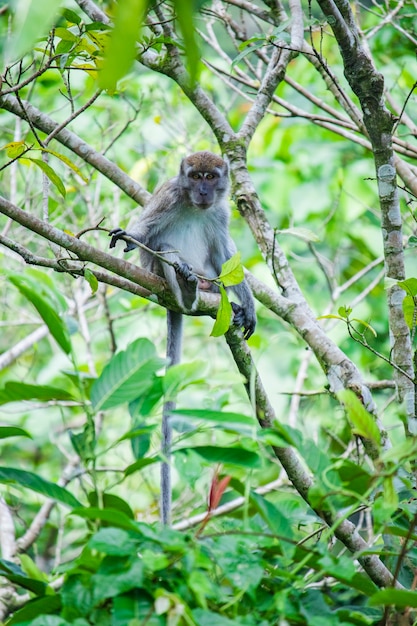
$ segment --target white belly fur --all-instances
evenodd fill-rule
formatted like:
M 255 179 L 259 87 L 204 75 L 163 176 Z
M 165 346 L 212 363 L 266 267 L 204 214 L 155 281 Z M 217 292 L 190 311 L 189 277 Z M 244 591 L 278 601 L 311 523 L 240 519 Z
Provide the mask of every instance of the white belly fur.
M 209 256 L 210 240 L 213 241 L 215 230 L 213 220 L 209 214 L 198 211 L 198 213 L 189 214 L 186 219 L 176 223 L 175 228 L 171 230 L 165 240 L 174 250 L 178 251 L 179 255 L 183 261 L 190 265 L 194 272 L 213 279 L 217 275 L 208 259 Z

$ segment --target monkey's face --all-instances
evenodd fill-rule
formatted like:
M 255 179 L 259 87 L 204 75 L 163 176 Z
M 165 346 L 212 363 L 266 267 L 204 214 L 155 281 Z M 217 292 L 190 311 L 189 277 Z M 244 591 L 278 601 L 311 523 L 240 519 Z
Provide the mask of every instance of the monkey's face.
M 208 209 L 214 204 L 218 198 L 218 193 L 223 191 L 219 176 L 216 172 L 199 172 L 191 171 L 188 175 L 188 190 L 192 204 L 197 207 L 203 209 Z

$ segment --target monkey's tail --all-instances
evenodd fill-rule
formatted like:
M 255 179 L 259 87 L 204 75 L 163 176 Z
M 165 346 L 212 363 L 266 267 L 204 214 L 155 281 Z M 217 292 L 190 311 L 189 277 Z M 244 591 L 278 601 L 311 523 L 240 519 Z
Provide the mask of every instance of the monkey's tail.
M 161 520 L 164 525 L 170 524 L 172 499 L 171 474 L 170 462 L 172 439 L 172 429 L 169 420 L 171 412 L 175 409 L 176 403 L 172 400 L 164 402 L 162 417 L 162 444 L 161 449 L 164 459 L 161 468 L 161 481 L 160 485 L 161 503 Z M 169 363 L 168 367 L 179 364 L 181 360 L 183 317 L 180 313 L 169 310 L 167 310 L 167 358 Z

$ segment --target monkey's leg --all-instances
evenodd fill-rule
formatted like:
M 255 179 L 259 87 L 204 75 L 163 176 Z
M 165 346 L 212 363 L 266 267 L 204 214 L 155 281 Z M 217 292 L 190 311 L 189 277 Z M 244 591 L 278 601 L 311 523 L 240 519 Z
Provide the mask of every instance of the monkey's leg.
M 161 450 L 165 459 L 162 463 L 161 467 L 160 488 L 160 512 L 162 524 L 169 525 L 171 521 L 172 495 L 170 462 L 171 458 L 172 433 L 172 429 L 169 422 L 171 413 L 175 408 L 175 400 L 169 400 L 164 403 L 162 418 L 162 439 Z M 167 356 L 169 363 L 168 367 L 179 364 L 181 360 L 182 332 L 183 323 L 182 314 L 167 310 Z

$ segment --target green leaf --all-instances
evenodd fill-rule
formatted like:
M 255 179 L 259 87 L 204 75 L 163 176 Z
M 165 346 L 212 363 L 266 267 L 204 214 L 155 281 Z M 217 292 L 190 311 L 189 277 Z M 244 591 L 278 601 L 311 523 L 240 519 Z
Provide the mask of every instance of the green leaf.
M 20 624 L 34 626 L 70 626 L 68 622 L 56 615 L 48 615 L 48 613 L 58 612 L 61 607 L 61 596 L 57 594 L 52 595 L 47 595 L 37 598 L 31 600 L 20 609 L 14 612 L 12 617 L 7 622 L 8 626 L 14 626 Z
M 52 150 L 43 147 L 39 147 L 42 151 L 51 154 L 60 160 L 64 163 L 80 177 L 84 182 L 88 183 L 89 181 L 88 177 L 84 176 L 80 169 L 66 156 L 62 154 Z M 73 34 L 69 31 L 65 31 L 70 32 L 71 36 Z
M 14 6 L 13 35 L 9 44 L 6 58 L 16 61 L 32 49 L 37 39 L 47 34 L 53 24 L 61 4 L 60 0 L 27 0 L 18 0 Z
M 373 327 L 368 323 L 363 320 L 356 318 L 351 318 L 352 323 L 353 322 L 356 322 L 362 325 L 367 329 L 370 330 L 374 337 L 377 337 L 377 333 Z
M 91 401 L 95 410 L 105 410 L 136 399 L 142 394 L 152 387 L 156 372 L 164 365 L 165 361 L 158 357 L 154 346 L 148 339 L 140 338 L 127 347 L 127 349 L 114 355 L 92 387 L 91 392 Z
M 255 467 L 260 467 L 262 463 L 258 454 L 241 447 L 232 447 L 208 446 L 195 446 L 191 448 L 182 448 L 177 451 L 191 450 L 196 453 L 209 462 L 218 463 L 226 463 L 232 465 L 254 468 Z
M 57 188 L 61 195 L 65 198 L 66 194 L 66 190 L 64 185 L 62 181 L 50 165 L 49 165 L 40 159 L 36 159 L 32 157 L 27 157 L 27 161 L 28 160 L 36 164 L 45 174 L 49 179 Z
M 165 394 L 172 396 L 174 395 L 191 384 L 204 382 L 204 375 L 207 369 L 207 362 L 202 360 L 196 360 L 189 363 L 183 363 L 169 367 L 166 372 L 163 378 L 163 387 Z
M 0 483 L 18 485 L 41 494 L 46 497 L 56 500 L 70 507 L 80 507 L 81 503 L 67 490 L 54 483 L 50 482 L 31 472 L 14 468 L 0 467 Z
M 409 237 L 408 241 L 408 245 L 411 247 L 417 247 L 417 237 L 413 235 Z
M 317 317 L 317 320 L 326 319 L 335 319 L 343 321 L 346 321 L 346 318 L 342 316 L 333 314 L 326 314 Z
M 197 419 L 212 421 L 224 424 L 236 423 L 256 427 L 258 424 L 254 418 L 238 413 L 217 411 L 202 409 L 176 409 L 171 413 Z
M 48 328 L 54 338 L 65 353 L 69 354 L 71 350 L 71 344 L 67 327 L 64 322 L 59 316 L 49 302 L 33 289 L 29 285 L 25 278 L 17 275 L 13 275 L 9 277 L 10 282 L 18 288 L 22 295 L 30 301 L 36 309 Z
M 344 405 L 349 419 L 352 423 L 354 427 L 354 432 L 359 435 L 371 440 L 379 446 L 380 444 L 380 433 L 373 417 L 366 409 L 354 393 L 350 390 L 342 390 L 337 395 L 338 398 Z
M 244 280 L 244 274 L 243 267 L 241 261 L 241 256 L 240 252 L 236 252 L 231 258 L 222 265 L 222 270 L 219 279 L 222 283 L 224 287 L 227 287 L 239 284 Z
M 408 327 L 412 330 L 416 324 L 417 320 L 417 305 L 415 297 L 408 294 L 406 294 L 402 302 L 402 307 L 404 315 L 404 318 Z
M 91 508 L 79 508 L 73 509 L 70 513 L 70 515 L 74 515 L 81 518 L 102 521 L 108 523 L 117 528 L 121 528 L 132 531 L 139 532 L 139 528 L 137 524 L 124 513 L 119 510 L 107 508 L 103 509 L 93 507 Z
M 352 308 L 350 307 L 342 306 L 338 308 L 338 313 L 342 318 L 347 319 L 350 315 L 352 312 Z
M 103 528 L 93 535 L 93 536 L 88 543 L 90 548 L 95 549 L 106 554 L 117 556 L 128 556 L 135 553 L 137 549 L 137 543 L 126 530 L 119 528 L 114 528 Z
M 125 469 L 125 476 L 129 476 L 135 472 L 140 470 L 147 466 L 155 463 L 160 461 L 159 455 L 156 457 L 150 457 L 139 459 L 137 461 L 130 465 Z
M 45 593 L 48 585 L 43 581 L 28 576 L 19 566 L 12 562 L 0 559 L 0 571 L 2 575 L 15 584 L 19 585 L 25 589 L 27 589 L 37 595 L 43 596 Z
M 99 284 L 97 279 L 93 272 L 87 268 L 85 268 L 84 271 L 84 278 L 86 279 L 90 286 L 92 294 L 96 293 L 98 288 L 98 284 Z
M 10 142 L 6 144 L 0 148 L 1 150 L 5 149 L 7 157 L 11 159 L 15 159 L 25 152 L 27 148 L 25 141 L 21 140 L 23 141 L 18 141 Z
M 410 591 L 402 589 L 386 588 L 376 592 L 376 593 L 369 598 L 369 605 L 371 606 L 386 605 L 384 606 L 393 605 L 400 607 L 410 607 L 417 608 L 417 591 Z
M 25 430 L 21 428 L 17 427 L 5 426 L 1 426 L 0 429 L 0 439 L 17 436 L 21 436 L 31 438 L 33 437 Z
M 34 385 L 16 381 L 10 381 L 5 383 L 4 389 L 0 389 L 0 405 L 11 402 L 31 400 L 39 400 L 44 402 L 55 401 L 69 401 L 74 400 L 74 396 L 68 392 L 48 385 Z
M 230 326 L 232 315 L 232 307 L 228 299 L 226 291 L 222 285 L 220 285 L 220 297 L 221 295 L 220 304 L 217 313 L 215 322 L 211 331 L 210 336 L 216 337 L 224 335 L 226 333 Z
M 403 281 L 398 281 L 397 284 L 400 287 L 408 294 L 411 296 L 416 296 L 417 294 L 417 278 L 410 278 Z
M 130 69 L 136 56 L 136 47 L 139 34 L 139 29 L 147 9 L 148 4 L 148 0 L 119 0 L 115 8 L 114 28 L 111 33 L 109 41 L 105 51 L 105 55 L 102 70 L 99 74 L 99 86 L 103 89 L 114 90 L 119 79 L 126 75 Z
M 70 23 L 73 24 L 77 24 L 77 25 L 81 23 L 81 17 L 79 17 L 77 13 L 76 13 L 72 10 L 65 8 L 61 11 L 62 16 Z
M 194 18 L 193 13 L 194 3 L 190 1 L 178 0 L 174 0 L 175 13 L 179 24 L 184 42 L 184 46 L 186 53 L 188 72 L 189 70 L 191 84 L 194 84 L 198 76 L 198 71 L 200 59 L 200 54 L 195 35 L 194 24 Z

